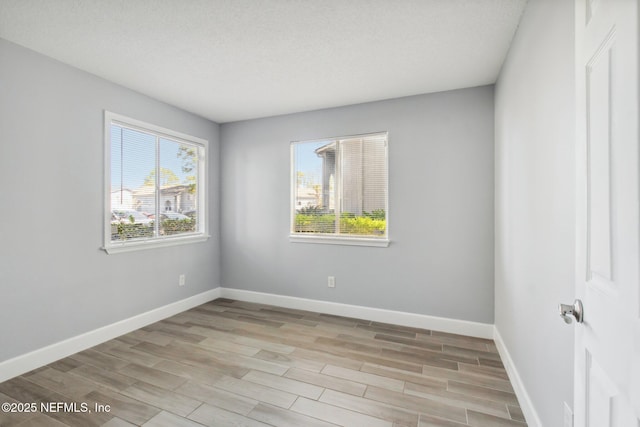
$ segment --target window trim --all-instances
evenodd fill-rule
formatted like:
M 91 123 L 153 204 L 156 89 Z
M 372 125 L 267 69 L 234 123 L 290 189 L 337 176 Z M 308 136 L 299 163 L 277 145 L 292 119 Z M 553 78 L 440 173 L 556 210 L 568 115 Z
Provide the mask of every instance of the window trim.
M 326 244 L 337 245 L 381 247 L 388 247 L 390 243 L 389 214 L 389 152 L 388 147 L 389 135 L 389 131 L 379 131 L 360 134 L 338 136 L 305 140 L 290 141 L 290 203 L 289 242 L 294 243 Z M 295 211 L 296 191 L 295 145 L 301 143 L 310 143 L 326 141 L 336 141 L 340 140 L 361 138 L 380 134 L 386 134 L 385 153 L 385 164 L 387 172 L 385 183 L 387 194 L 385 202 L 386 228 L 386 235 L 383 237 L 376 237 L 357 235 L 312 233 L 312 234 L 294 233 L 296 210 Z
M 122 115 L 104 110 L 104 190 L 103 199 L 104 203 L 103 216 L 103 244 L 102 248 L 107 254 L 111 254 L 202 242 L 209 239 L 207 183 L 207 161 L 209 145 L 207 140 Z M 202 147 L 205 153 L 204 158 L 198 158 L 198 174 L 197 178 L 198 192 L 198 205 L 202 211 L 198 225 L 199 229 L 195 232 L 187 234 L 139 239 L 129 241 L 115 242 L 111 241 L 111 129 L 111 124 L 142 132 L 151 133 L 162 138 L 173 140 L 181 140 Z
M 328 234 L 319 234 L 304 236 L 293 234 L 289 235 L 289 241 L 293 243 L 331 244 L 334 245 L 362 246 L 377 247 L 388 247 L 390 243 L 389 238 L 380 238 L 352 237 L 336 234 L 335 236 Z

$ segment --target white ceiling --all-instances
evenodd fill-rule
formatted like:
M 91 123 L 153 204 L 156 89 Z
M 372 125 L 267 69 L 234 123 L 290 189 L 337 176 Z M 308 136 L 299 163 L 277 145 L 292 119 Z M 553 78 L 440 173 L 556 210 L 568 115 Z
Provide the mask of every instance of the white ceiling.
M 220 123 L 495 83 L 527 0 L 0 0 L 0 37 L 160 100 Z

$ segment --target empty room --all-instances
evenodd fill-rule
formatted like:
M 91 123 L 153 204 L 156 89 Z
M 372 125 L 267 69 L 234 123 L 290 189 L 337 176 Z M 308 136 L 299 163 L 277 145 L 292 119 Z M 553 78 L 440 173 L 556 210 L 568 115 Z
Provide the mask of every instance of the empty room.
M 639 4 L 631 0 L 0 0 L 0 287 L 0 426 L 137 426 L 640 427 L 640 295 Z

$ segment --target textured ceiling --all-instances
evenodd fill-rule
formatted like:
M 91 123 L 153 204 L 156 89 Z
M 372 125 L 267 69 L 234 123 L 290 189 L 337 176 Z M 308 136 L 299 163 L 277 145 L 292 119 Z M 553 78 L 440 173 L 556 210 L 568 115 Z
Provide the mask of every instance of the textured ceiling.
M 494 83 L 510 45 L 526 0 L 0 0 L 0 37 L 160 100 L 220 123 Z

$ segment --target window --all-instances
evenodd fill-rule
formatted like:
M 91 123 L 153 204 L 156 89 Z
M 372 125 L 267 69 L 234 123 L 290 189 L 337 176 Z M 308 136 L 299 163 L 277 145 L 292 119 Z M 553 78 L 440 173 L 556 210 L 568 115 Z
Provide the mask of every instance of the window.
M 380 246 L 388 246 L 388 199 L 387 132 L 322 140 L 293 142 L 291 145 L 292 171 L 291 241 Z
M 206 230 L 205 167 L 207 141 L 105 111 L 105 158 L 106 188 L 104 249 L 110 253 L 207 240 Z

